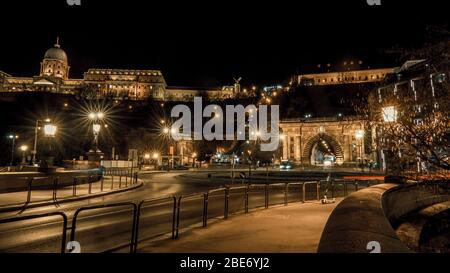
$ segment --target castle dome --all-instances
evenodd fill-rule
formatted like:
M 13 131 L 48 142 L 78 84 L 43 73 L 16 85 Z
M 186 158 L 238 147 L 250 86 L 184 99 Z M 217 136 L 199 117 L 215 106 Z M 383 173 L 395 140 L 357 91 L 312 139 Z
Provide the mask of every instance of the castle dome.
M 67 56 L 64 50 L 61 49 L 59 43 L 57 39 L 57 43 L 51 48 L 47 50 L 44 56 L 44 59 L 48 59 L 57 60 L 63 61 L 67 63 Z

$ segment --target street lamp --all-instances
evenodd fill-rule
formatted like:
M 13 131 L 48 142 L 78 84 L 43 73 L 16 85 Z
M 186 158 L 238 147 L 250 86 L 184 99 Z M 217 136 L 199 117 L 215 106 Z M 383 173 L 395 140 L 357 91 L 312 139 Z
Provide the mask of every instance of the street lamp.
M 361 163 L 362 161 L 362 154 L 363 156 L 362 147 L 362 141 L 364 137 L 364 130 L 358 130 L 356 131 L 355 132 L 355 137 L 359 142 L 358 144 L 359 148 L 358 146 L 359 154 L 359 159 Z
M 44 135 L 46 138 L 48 145 L 48 149 L 44 154 L 44 158 L 43 163 L 40 167 L 41 171 L 46 172 L 48 172 L 52 170 L 51 166 L 53 166 L 53 157 L 54 159 L 53 152 L 53 147 L 52 143 L 57 131 L 57 126 L 54 125 L 49 123 L 44 125 Z
M 195 165 L 197 154 L 198 153 L 194 152 L 192 153 L 193 167 L 195 167 Z
M 26 151 L 28 150 L 28 146 L 26 145 L 22 145 L 21 147 L 20 145 L 20 149 L 22 152 L 22 164 L 25 164 L 26 162 Z
M 33 165 L 36 164 L 37 147 L 38 141 L 37 143 L 38 137 L 38 130 L 40 129 L 39 124 L 40 122 L 44 122 L 49 123 L 52 121 L 48 118 L 44 119 L 46 120 L 36 120 L 35 127 L 34 145 L 33 151 L 32 152 L 33 156 L 32 161 Z
M 164 127 L 163 130 L 163 134 L 165 134 L 169 139 L 169 143 L 173 144 L 173 142 L 171 140 L 171 134 L 173 134 L 177 131 L 173 128 L 169 129 L 168 127 Z M 174 158 L 175 148 L 172 144 L 169 148 L 169 154 L 171 154 L 172 160 L 172 168 L 174 168 Z M 168 172 L 169 170 L 169 164 L 170 166 L 169 161 L 168 159 Z
M 98 136 L 101 129 L 101 125 L 96 123 L 94 123 L 93 126 L 94 142 L 94 152 L 101 152 L 98 148 Z
M 155 152 L 154 152 L 152 156 L 155 162 L 155 169 L 159 164 L 159 153 Z
M 382 114 L 384 122 L 388 123 L 389 122 L 396 122 L 397 118 L 397 111 L 395 106 L 389 106 L 387 107 L 383 107 L 382 110 Z
M 44 135 L 47 137 L 55 137 L 57 129 L 57 126 L 50 124 L 46 124 L 44 127 Z
M 91 150 L 89 150 L 88 155 L 88 160 L 91 161 L 98 161 L 102 156 L 102 152 L 99 150 L 98 145 L 98 137 L 101 130 L 102 124 L 101 126 L 100 121 L 104 119 L 105 115 L 103 112 L 91 112 L 88 114 L 88 118 L 92 121 L 92 130 L 94 138 L 93 142 L 93 146 Z M 105 123 L 104 128 L 108 128 Z
M 10 166 L 12 166 L 13 165 L 14 157 L 15 144 L 15 140 L 19 138 L 19 136 L 14 134 L 12 134 L 8 136 L 9 140 L 10 138 L 12 142 L 11 159 Z

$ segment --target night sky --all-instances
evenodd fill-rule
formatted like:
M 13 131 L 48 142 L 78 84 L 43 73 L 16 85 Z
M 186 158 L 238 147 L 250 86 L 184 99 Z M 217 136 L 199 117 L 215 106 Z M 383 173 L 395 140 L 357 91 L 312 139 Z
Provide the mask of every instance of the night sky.
M 68 53 L 71 78 L 81 78 L 83 72 L 93 68 L 161 69 L 169 86 L 217 86 L 231 84 L 233 77 L 243 77 L 243 84 L 269 84 L 282 82 L 297 72 L 313 72 L 317 64 L 336 63 L 351 57 L 364 60 L 365 64 L 375 67 L 398 65 L 397 55 L 389 55 L 387 50 L 396 47 L 416 47 L 431 39 L 430 28 L 442 27 L 448 29 L 448 10 L 442 6 L 443 1 L 417 1 L 382 0 L 382 5 L 377 7 L 367 5 L 366 0 L 324 1 L 226 1 L 104 1 L 82 0 L 81 7 L 69 7 L 64 0 L 52 1 L 11 1 L 7 4 L 1 1 L 1 32 L 0 69 L 15 76 L 30 76 L 38 74 L 40 62 L 45 51 L 55 43 L 56 36 L 60 37 L 61 46 Z

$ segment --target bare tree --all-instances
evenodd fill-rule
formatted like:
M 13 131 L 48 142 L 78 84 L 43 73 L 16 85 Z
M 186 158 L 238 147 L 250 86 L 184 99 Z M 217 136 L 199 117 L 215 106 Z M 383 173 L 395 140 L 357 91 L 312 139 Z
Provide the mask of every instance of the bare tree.
M 379 144 L 383 149 L 390 150 L 400 172 L 406 170 L 408 163 L 414 162 L 419 170 L 425 165 L 437 170 L 450 170 L 450 92 L 449 85 L 450 43 L 448 39 L 433 45 L 426 45 L 423 49 L 407 53 L 409 59 L 422 60 L 399 69 L 392 79 L 370 95 L 367 102 L 369 106 L 360 104 L 356 107 L 358 112 L 366 117 L 371 126 L 378 128 Z

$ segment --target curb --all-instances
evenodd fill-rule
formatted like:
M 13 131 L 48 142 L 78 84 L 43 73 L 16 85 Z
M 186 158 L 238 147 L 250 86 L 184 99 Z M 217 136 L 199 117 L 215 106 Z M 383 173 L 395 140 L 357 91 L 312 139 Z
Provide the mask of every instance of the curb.
M 0 208 L 0 213 L 11 212 L 19 210 L 39 207 L 51 205 L 71 202 L 84 200 L 92 198 L 100 197 L 112 194 L 119 193 L 139 188 L 144 185 L 142 179 L 139 183 L 129 187 L 106 192 L 102 192 L 75 197 L 71 197 L 60 199 L 56 202 L 52 200 L 35 202 L 27 205 L 25 203 L 15 204 L 7 206 Z

